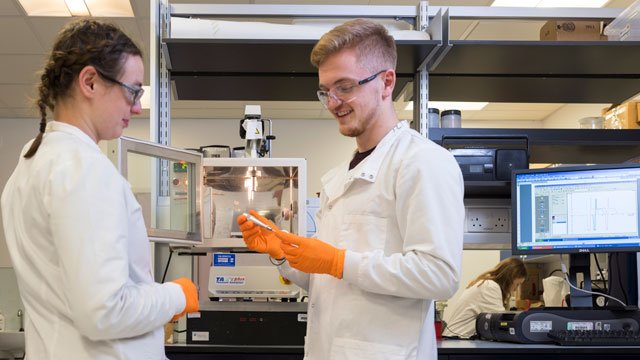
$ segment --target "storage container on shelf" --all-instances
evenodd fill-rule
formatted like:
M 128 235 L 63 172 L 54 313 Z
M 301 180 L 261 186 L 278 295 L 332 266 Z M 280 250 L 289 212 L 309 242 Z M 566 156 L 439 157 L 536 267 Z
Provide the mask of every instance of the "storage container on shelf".
M 604 28 L 604 34 L 607 35 L 610 41 L 640 41 L 640 0 L 637 0 L 628 7 L 615 18 L 609 25 Z

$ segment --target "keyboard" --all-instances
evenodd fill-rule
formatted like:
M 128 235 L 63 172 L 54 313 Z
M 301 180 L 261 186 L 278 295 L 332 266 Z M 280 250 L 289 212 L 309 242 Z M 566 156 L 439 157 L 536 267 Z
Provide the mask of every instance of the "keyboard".
M 636 346 L 640 345 L 640 334 L 630 330 L 612 330 L 608 331 L 604 330 L 550 330 L 547 335 L 555 344 L 566 346 Z

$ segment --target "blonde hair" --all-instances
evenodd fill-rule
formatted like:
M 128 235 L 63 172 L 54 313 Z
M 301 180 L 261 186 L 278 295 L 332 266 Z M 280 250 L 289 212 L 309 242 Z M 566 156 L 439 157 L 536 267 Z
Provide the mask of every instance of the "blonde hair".
M 310 60 L 313 66 L 318 67 L 330 56 L 344 49 L 355 49 L 357 54 L 358 63 L 372 72 L 379 71 L 385 69 L 396 69 L 397 55 L 395 41 L 389 34 L 385 27 L 380 24 L 370 20 L 362 19 L 355 19 L 346 22 L 334 28 L 322 36 L 311 52 Z
M 469 283 L 468 289 L 476 284 L 480 285 L 487 280 L 491 280 L 497 283 L 500 287 L 502 291 L 502 295 L 503 305 L 507 306 L 509 299 L 511 287 L 516 279 L 526 279 L 527 275 L 527 270 L 522 260 L 516 257 L 511 257 L 501 261 L 492 269 L 481 274 Z

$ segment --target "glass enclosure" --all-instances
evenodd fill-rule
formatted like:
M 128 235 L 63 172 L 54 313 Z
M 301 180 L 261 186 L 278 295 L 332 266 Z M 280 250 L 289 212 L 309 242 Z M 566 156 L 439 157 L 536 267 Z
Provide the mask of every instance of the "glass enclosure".
M 214 247 L 245 247 L 237 222 L 239 215 L 252 209 L 273 222 L 281 229 L 294 233 L 305 234 L 306 226 L 305 206 L 306 196 L 306 163 L 304 159 L 244 158 L 203 158 L 203 231 L 204 245 Z
M 200 217 L 201 199 L 200 195 L 202 158 L 200 154 L 130 138 L 122 137 L 109 143 L 109 155 L 125 178 L 130 182 L 134 194 L 141 206 L 150 240 L 155 241 L 173 243 L 202 244 L 202 233 Z

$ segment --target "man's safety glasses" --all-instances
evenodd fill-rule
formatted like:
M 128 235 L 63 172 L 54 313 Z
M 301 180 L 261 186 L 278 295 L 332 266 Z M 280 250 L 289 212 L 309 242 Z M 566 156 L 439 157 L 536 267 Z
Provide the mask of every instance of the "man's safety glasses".
M 317 90 L 317 96 L 320 102 L 327 108 L 330 100 L 348 103 L 349 102 L 355 100 L 356 96 L 355 92 L 356 88 L 372 81 L 379 75 L 387 71 L 388 70 L 382 70 L 366 78 L 356 82 L 351 82 L 343 83 L 338 85 L 334 88 L 327 91 L 325 90 Z

